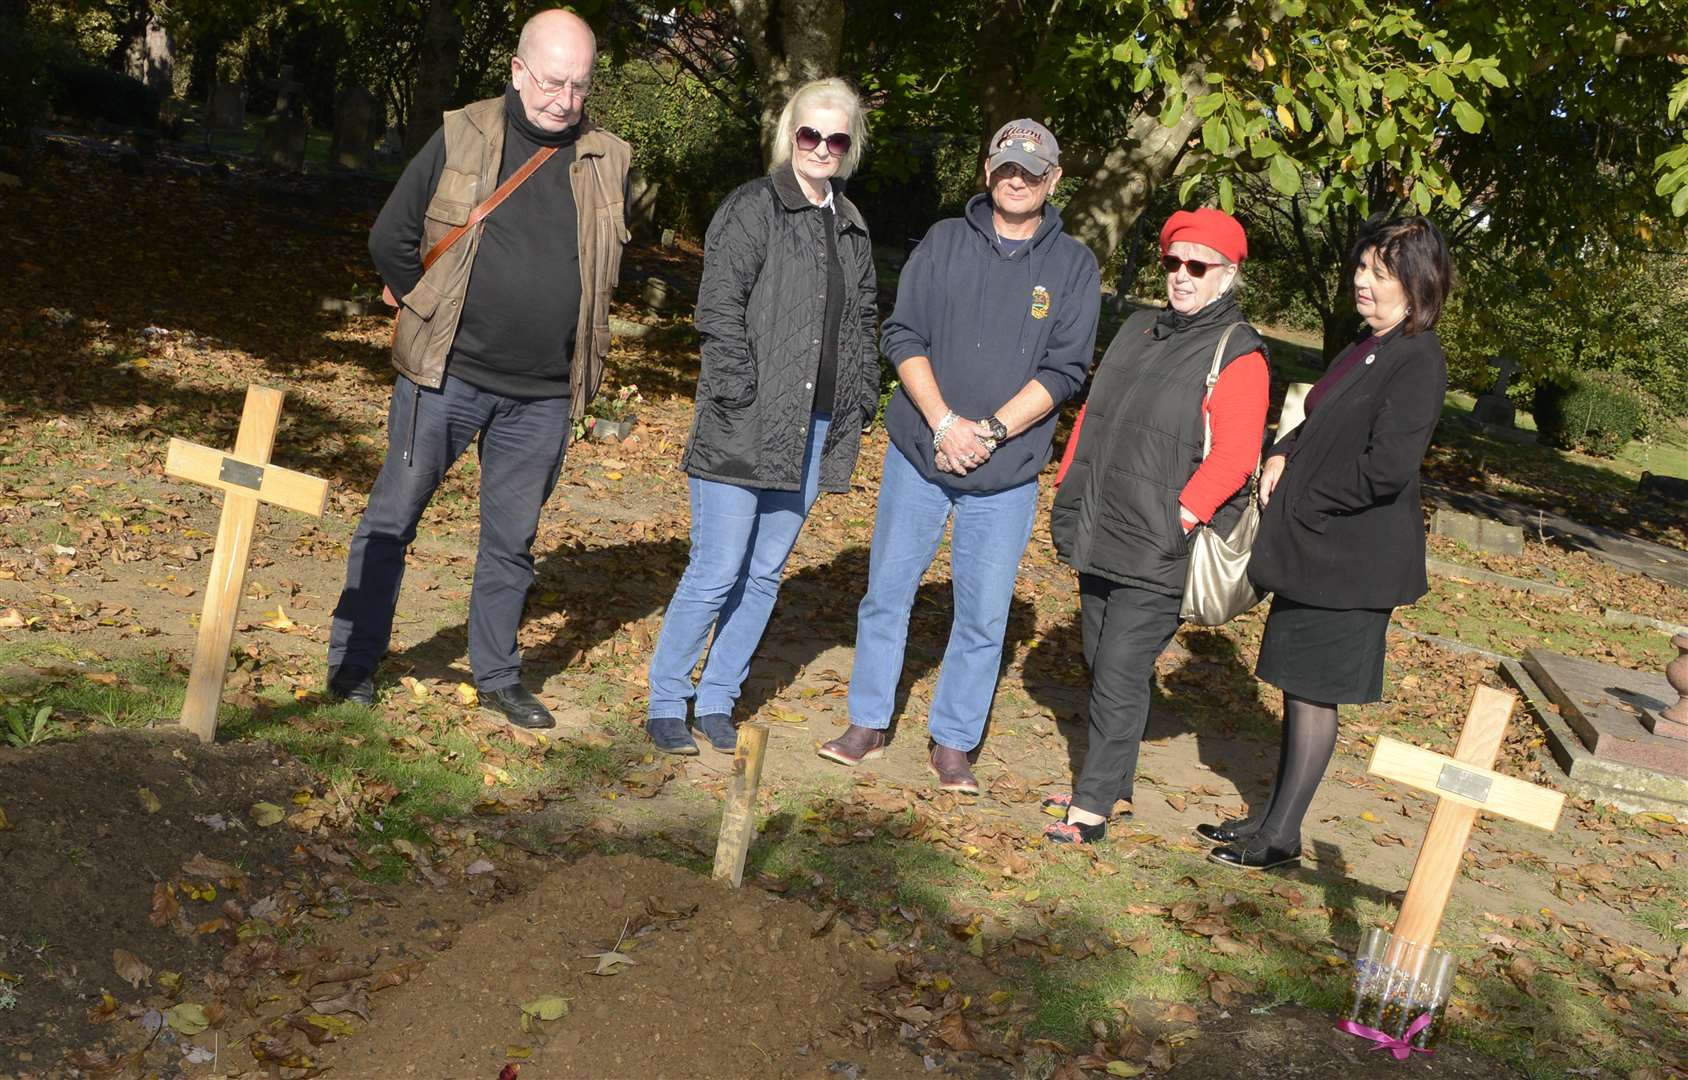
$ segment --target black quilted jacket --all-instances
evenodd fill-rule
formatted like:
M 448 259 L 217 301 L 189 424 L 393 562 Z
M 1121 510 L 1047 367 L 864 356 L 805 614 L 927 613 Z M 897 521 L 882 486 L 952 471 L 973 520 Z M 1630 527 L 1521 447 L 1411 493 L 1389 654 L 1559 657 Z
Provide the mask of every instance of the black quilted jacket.
M 689 475 L 743 486 L 798 491 L 820 359 L 827 273 L 823 215 L 805 197 L 788 163 L 771 174 L 740 186 L 719 205 L 706 235 L 704 268 L 694 323 L 702 339 L 702 361 L 693 423 L 682 466 Z M 878 404 L 877 283 L 867 229 L 857 208 L 834 189 L 834 218 L 846 287 L 839 333 L 833 419 L 823 451 L 820 490 L 847 491 L 866 421 Z

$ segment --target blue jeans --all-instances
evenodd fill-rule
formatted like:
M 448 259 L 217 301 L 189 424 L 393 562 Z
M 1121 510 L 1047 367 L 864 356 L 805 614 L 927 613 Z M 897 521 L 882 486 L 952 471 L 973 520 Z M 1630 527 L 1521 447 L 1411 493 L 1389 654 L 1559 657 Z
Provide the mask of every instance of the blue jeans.
M 688 702 L 695 701 L 694 715 L 731 714 L 774 606 L 786 562 L 818 491 L 821 456 L 831 416 L 816 413 L 812 418 L 799 492 L 752 488 L 692 477 L 689 481 L 692 520 L 689 563 L 667 609 L 649 667 L 649 718 L 686 718 Z M 694 689 L 691 675 L 707 641 L 709 648 L 702 675 Z
M 373 670 L 387 652 L 408 549 L 424 511 L 448 469 L 478 436 L 480 507 L 479 540 L 468 617 L 469 658 L 476 683 L 486 691 L 519 684 L 521 661 L 516 638 L 525 600 L 534 577 L 533 545 L 542 508 L 557 481 L 570 429 L 570 398 L 516 399 L 485 391 L 448 374 L 439 390 L 422 388 L 401 374 L 394 389 L 388 420 L 389 449 L 351 543 L 345 587 L 334 610 L 327 663 Z
M 929 734 L 939 745 L 970 752 L 980 742 L 999 678 L 1002 648 L 1019 563 L 1031 533 L 1039 496 L 1036 479 L 998 493 L 959 492 L 923 478 L 893 444 L 886 453 L 871 550 L 868 589 L 859 607 L 854 665 L 847 699 L 851 723 L 880 730 L 889 727 L 902 670 L 910 614 L 920 581 L 934 558 L 948 521 L 954 516 L 951 566 L 954 617 L 928 719 Z

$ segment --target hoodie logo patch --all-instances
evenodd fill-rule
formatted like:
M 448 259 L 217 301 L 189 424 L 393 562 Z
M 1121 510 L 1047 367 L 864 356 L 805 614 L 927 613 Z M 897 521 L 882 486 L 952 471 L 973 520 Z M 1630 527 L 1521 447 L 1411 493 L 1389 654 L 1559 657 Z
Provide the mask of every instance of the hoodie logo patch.
M 1033 318 L 1041 320 L 1048 316 L 1051 305 L 1051 296 L 1048 290 L 1042 285 L 1036 285 L 1032 290 L 1032 298 L 1030 313 Z

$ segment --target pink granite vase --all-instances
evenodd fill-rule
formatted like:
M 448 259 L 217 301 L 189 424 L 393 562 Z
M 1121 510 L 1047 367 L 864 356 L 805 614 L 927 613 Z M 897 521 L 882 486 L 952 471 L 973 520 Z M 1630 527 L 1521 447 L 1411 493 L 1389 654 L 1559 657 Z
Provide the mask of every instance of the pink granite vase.
M 1680 724 L 1688 724 L 1688 633 L 1675 635 L 1672 639 L 1672 643 L 1679 651 L 1678 657 L 1667 665 L 1665 671 L 1666 679 L 1678 695 L 1678 701 L 1663 711 L 1662 715 L 1664 719 Z

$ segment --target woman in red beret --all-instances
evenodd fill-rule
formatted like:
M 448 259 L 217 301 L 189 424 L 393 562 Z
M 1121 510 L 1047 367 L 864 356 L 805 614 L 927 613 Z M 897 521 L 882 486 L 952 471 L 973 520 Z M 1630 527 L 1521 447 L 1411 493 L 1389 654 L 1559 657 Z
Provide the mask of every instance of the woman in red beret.
M 1232 868 L 1259 870 L 1300 861 L 1301 825 L 1336 745 L 1338 705 L 1378 701 L 1382 695 L 1386 634 L 1393 607 L 1413 602 L 1428 591 L 1419 471 L 1442 408 L 1447 384 L 1446 361 L 1434 328 L 1451 286 L 1451 263 L 1444 238 L 1427 218 L 1368 221 L 1351 252 L 1355 305 L 1370 333 L 1333 362 L 1305 399 L 1306 420 L 1274 446 L 1263 467 L 1259 496 L 1264 510 L 1248 571 L 1257 586 L 1274 594 L 1256 667 L 1259 679 L 1282 690 L 1284 718 L 1278 771 L 1270 800 L 1247 820 L 1198 825 L 1196 833 L 1215 847 L 1209 858 Z
M 1206 522 L 1228 536 L 1247 503 L 1246 483 L 1260 459 L 1270 380 L 1263 341 L 1239 310 L 1233 287 L 1248 248 L 1244 231 L 1234 217 L 1212 208 L 1172 214 L 1159 237 L 1169 308 L 1135 313 L 1122 327 L 1103 356 L 1062 464 L 1050 523 L 1057 555 L 1079 572 L 1083 654 L 1092 674 L 1089 708 L 1089 748 L 1071 793 L 1050 796 L 1044 808 L 1064 816 L 1044 834 L 1055 843 L 1089 843 L 1102 839 L 1118 801 L 1131 802 L 1140 743 L 1149 712 L 1154 662 L 1178 627 L 1193 528 Z M 1221 362 L 1217 382 L 1207 384 L 1216 351 Z M 1203 459 L 1204 431 L 1211 425 L 1211 451 Z

